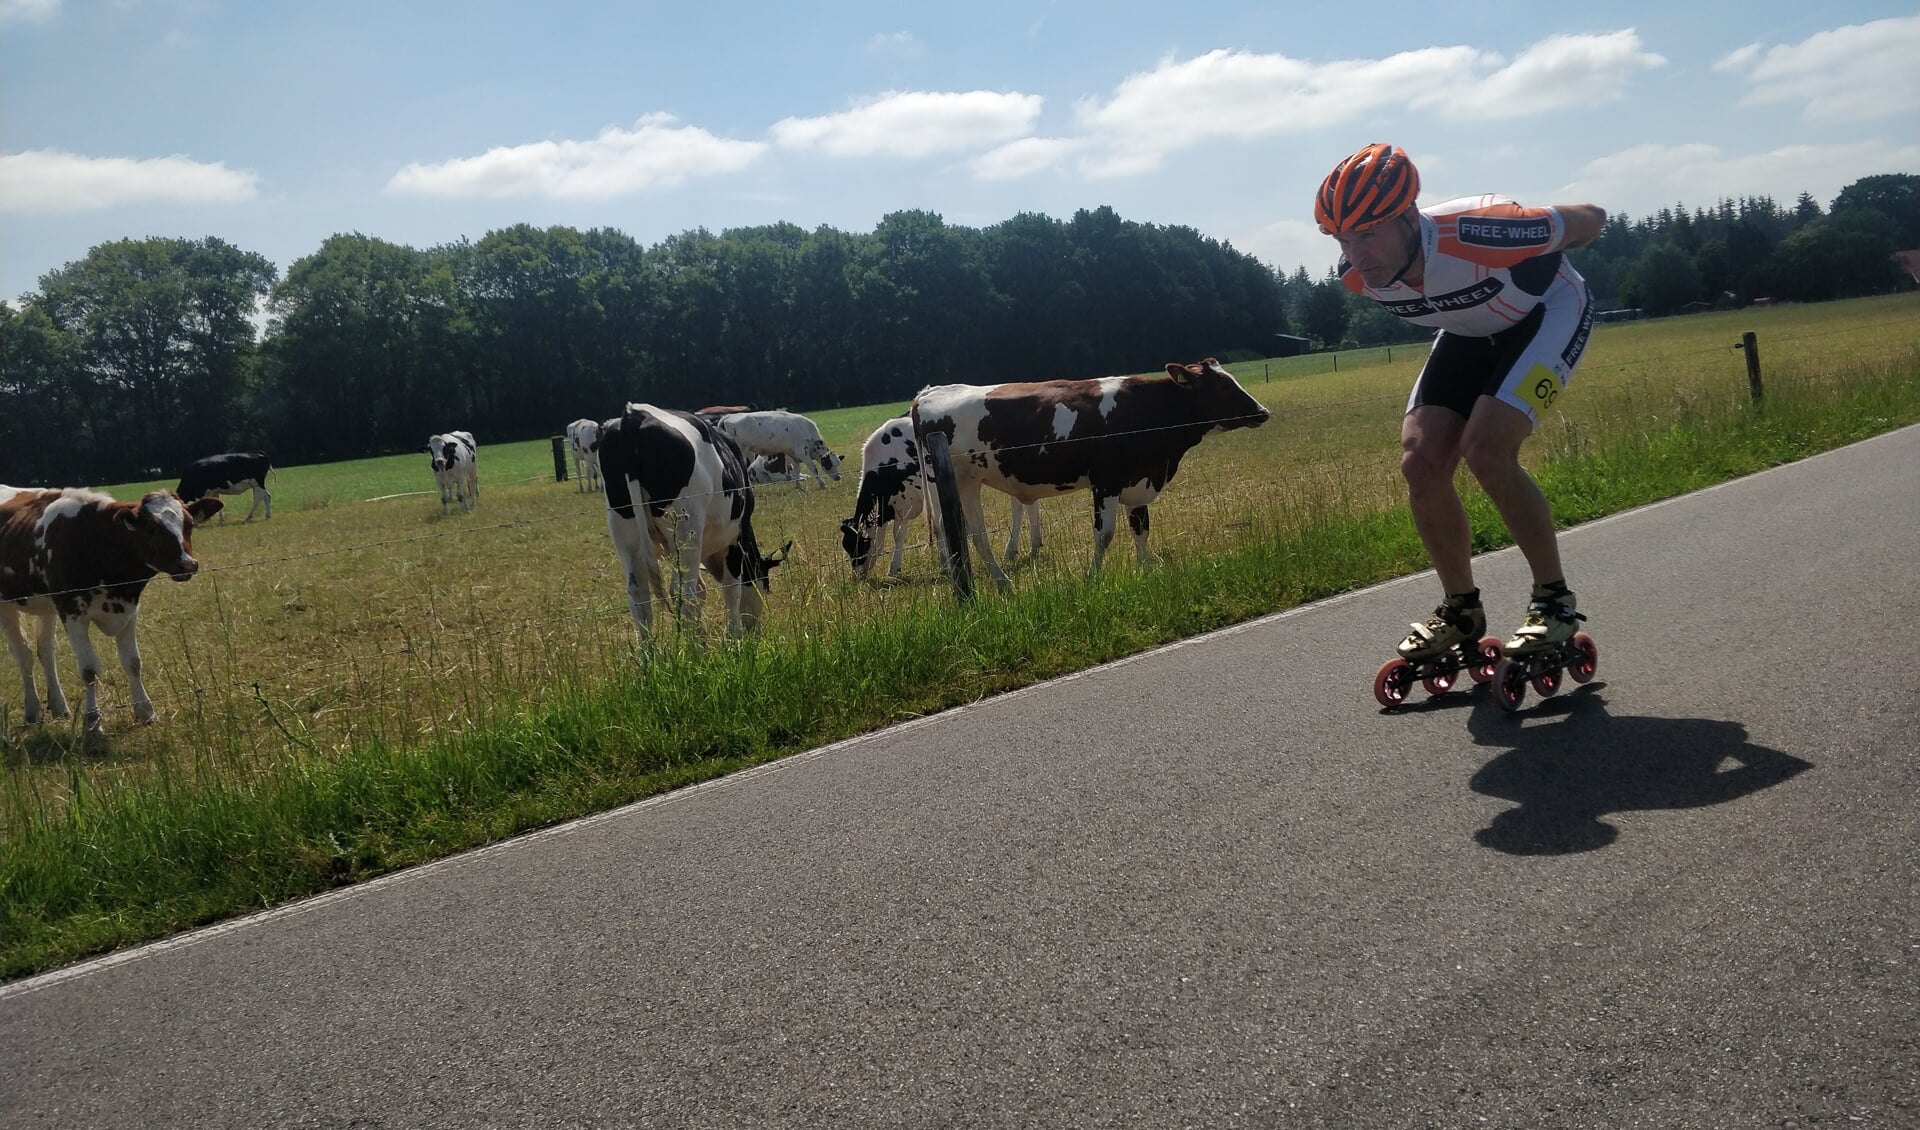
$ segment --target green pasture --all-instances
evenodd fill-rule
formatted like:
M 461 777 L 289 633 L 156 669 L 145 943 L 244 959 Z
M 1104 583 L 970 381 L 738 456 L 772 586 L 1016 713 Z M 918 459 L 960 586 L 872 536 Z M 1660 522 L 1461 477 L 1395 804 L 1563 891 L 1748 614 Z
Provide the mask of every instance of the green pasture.
M 549 443 L 479 444 L 480 506 L 443 517 L 425 453 L 274 471 L 275 518 L 242 523 L 247 497 L 229 499 L 235 516 L 195 533 L 202 572 L 191 583 L 151 585 L 140 614 L 145 680 L 160 713 L 156 725 L 133 725 L 123 675 L 109 657 L 104 683 L 105 738 L 88 741 L 73 722 L 22 726 L 17 680 L 0 676 L 0 975 L 11 976 L 331 887 L 1425 566 L 1398 481 L 1398 419 L 1423 351 L 1399 346 L 1338 355 L 1238 363 L 1230 368 L 1275 414 L 1264 427 L 1212 436 L 1190 455 L 1153 512 L 1154 570 L 1138 569 L 1127 537 L 1117 538 L 1102 577 L 1087 581 L 1092 515 L 1085 495 L 1045 502 L 1045 549 L 1016 563 L 1014 592 L 958 607 L 917 526 L 900 583 L 855 582 L 839 547 L 838 522 L 853 510 L 860 441 L 904 403 L 811 413 L 852 473 L 825 488 L 760 487 L 755 525 L 763 548 L 794 547 L 775 575 L 767 628 L 757 640 L 725 642 L 711 591 L 699 622 L 676 630 L 662 614 L 653 645 L 637 645 L 598 496 L 555 481 Z M 1528 453 L 1562 523 L 1579 522 L 1920 420 L 1920 296 L 1910 295 L 1603 326 Z M 1763 411 L 1751 404 L 1739 335 L 1757 332 L 1767 392 Z M 1507 540 L 1487 504 L 1469 491 L 1481 549 Z M 106 485 L 119 498 L 173 482 Z M 582 405 L 566 417 L 613 414 L 618 405 Z M 1369 697 L 1370 670 L 1353 672 L 1356 698 Z M 1489 597 L 1518 614 L 1522 593 Z M 69 697 L 80 688 L 62 644 Z M 1381 624 L 1383 649 L 1404 628 Z

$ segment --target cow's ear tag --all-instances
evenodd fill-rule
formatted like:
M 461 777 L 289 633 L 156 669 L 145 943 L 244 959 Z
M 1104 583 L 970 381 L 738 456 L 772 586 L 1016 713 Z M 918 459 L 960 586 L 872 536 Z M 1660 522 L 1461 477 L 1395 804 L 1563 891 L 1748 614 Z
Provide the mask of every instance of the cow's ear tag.
M 138 518 L 136 512 L 130 511 L 125 511 L 121 513 L 119 521 L 123 527 L 130 531 L 138 530 Z
M 1169 376 L 1178 384 L 1184 387 L 1191 383 L 1191 375 L 1187 367 L 1177 363 L 1167 363 L 1166 369 Z

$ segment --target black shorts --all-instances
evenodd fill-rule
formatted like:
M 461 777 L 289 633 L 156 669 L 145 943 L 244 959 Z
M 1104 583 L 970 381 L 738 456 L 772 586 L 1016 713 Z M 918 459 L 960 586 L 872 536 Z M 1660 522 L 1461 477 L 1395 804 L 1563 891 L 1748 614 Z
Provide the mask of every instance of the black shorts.
M 1481 396 L 1490 396 L 1521 411 L 1537 426 L 1539 411 L 1551 405 L 1568 382 L 1590 336 L 1593 304 L 1585 286 L 1581 285 L 1577 302 L 1543 302 L 1513 326 L 1486 338 L 1440 331 L 1410 396 L 1406 410 L 1430 405 L 1449 409 L 1466 419 Z

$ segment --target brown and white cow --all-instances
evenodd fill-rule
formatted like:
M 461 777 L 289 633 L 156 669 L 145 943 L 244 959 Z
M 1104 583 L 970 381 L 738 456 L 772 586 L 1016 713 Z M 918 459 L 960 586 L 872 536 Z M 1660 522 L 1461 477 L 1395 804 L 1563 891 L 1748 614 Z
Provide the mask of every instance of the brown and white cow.
M 936 432 L 947 435 L 969 534 L 995 583 L 1005 589 L 1010 582 L 992 555 L 982 520 L 979 489 L 988 485 L 1026 502 L 1076 490 L 1093 491 L 1095 539 L 1091 572 L 1097 572 L 1115 531 L 1117 506 L 1125 505 L 1140 563 L 1147 566 L 1148 506 L 1171 481 L 1183 456 L 1211 432 L 1261 425 L 1271 415 L 1214 358 L 1191 364 L 1168 363 L 1165 376 L 1136 376 L 979 386 L 953 385 L 927 387 L 916 396 L 910 413 L 918 438 Z
M 184 583 L 201 567 L 190 552 L 193 527 L 220 512 L 224 502 L 212 496 L 185 503 L 172 491 L 149 492 L 138 502 L 122 502 L 92 491 L 0 488 L 0 627 L 21 673 L 27 722 L 38 722 L 41 711 L 32 671 L 36 649 L 47 681 L 47 708 L 56 719 L 68 716 L 68 707 L 56 674 L 53 629 L 56 618 L 65 626 L 85 685 L 83 715 L 88 731 L 101 731 L 97 689 L 102 664 L 87 631 L 92 623 L 116 641 L 120 662 L 129 679 L 134 716 L 141 724 L 152 721 L 155 711 L 143 685 L 136 633 L 138 601 L 149 580 L 161 573 Z M 38 618 L 37 647 L 30 649 L 20 626 L 23 613 Z
M 760 553 L 752 525 L 754 499 L 740 447 L 698 415 L 629 402 L 620 418 L 605 422 L 598 446 L 606 493 L 609 533 L 624 574 L 631 615 L 642 641 L 651 633 L 653 595 L 666 596 L 667 586 L 661 572 L 662 558 L 677 564 L 673 585 L 676 616 L 701 599 L 698 571 L 703 566 L 721 588 L 731 635 L 754 631 L 762 617 L 771 568 L 783 561 L 786 550 L 770 558 Z

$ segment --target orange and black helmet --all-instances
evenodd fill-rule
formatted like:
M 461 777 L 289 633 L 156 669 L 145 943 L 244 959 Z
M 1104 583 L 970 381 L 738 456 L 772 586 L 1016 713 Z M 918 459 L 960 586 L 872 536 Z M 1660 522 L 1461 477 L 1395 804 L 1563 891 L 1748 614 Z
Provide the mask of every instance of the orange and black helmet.
M 1421 187 L 1418 173 L 1404 149 L 1383 143 L 1371 143 L 1342 160 L 1324 180 L 1315 199 L 1315 215 L 1323 232 L 1337 235 L 1363 231 L 1386 222 L 1413 205 Z

